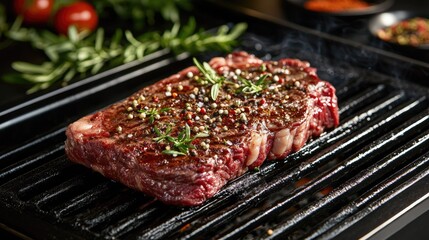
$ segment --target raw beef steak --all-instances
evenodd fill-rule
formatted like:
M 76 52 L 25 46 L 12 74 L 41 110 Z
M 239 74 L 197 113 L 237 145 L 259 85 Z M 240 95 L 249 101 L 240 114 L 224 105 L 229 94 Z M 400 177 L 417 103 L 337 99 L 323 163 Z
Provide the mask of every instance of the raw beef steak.
M 309 63 L 294 59 L 282 59 L 278 61 L 263 61 L 245 52 L 236 52 L 224 57 L 213 58 L 209 63 L 200 63 L 194 60 L 196 66 L 192 66 L 168 78 L 142 89 L 125 100 L 108 107 L 94 114 L 84 117 L 70 125 L 66 131 L 67 139 L 65 145 L 66 152 L 70 160 L 84 165 L 116 181 L 155 197 L 165 203 L 188 206 L 200 204 L 215 194 L 230 180 L 253 168 L 260 166 L 266 159 L 271 160 L 283 158 L 292 152 L 298 151 L 309 138 L 319 136 L 325 129 L 337 126 L 339 122 L 337 100 L 333 86 L 327 82 L 320 80 L 316 74 L 316 69 L 310 67 Z

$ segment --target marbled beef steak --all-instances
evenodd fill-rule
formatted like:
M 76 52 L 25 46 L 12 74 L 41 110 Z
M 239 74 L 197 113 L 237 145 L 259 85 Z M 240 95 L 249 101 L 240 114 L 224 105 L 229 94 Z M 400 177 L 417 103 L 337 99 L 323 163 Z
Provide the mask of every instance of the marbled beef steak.
M 300 149 L 309 138 L 319 136 L 325 129 L 334 127 L 339 124 L 337 101 L 334 88 L 330 83 L 320 80 L 316 74 L 316 69 L 310 67 L 309 63 L 294 59 L 282 59 L 278 61 L 263 61 L 245 52 L 236 52 L 224 57 L 213 58 L 209 63 L 200 63 L 194 60 L 196 66 L 191 66 L 172 76 L 140 90 L 125 100 L 110 106 L 94 114 L 84 117 L 70 125 L 66 131 L 67 139 L 65 145 L 66 152 L 70 160 L 84 165 L 114 180 L 152 196 L 168 204 L 189 206 L 200 204 L 215 194 L 230 180 L 239 176 L 248 170 L 259 166 L 266 160 L 280 159 Z

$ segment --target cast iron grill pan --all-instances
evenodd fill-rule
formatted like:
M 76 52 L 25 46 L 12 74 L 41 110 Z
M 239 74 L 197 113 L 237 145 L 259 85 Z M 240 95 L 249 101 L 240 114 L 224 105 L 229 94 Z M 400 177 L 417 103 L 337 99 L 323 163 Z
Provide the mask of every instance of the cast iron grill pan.
M 380 74 L 320 55 L 315 52 L 297 49 L 295 43 L 273 40 L 267 44 L 264 38 L 256 32 L 245 35 L 241 48 L 266 59 L 286 57 L 296 57 L 310 60 L 319 70 L 320 76 L 334 84 L 339 98 L 341 119 L 340 126 L 307 143 L 300 151 L 281 160 L 266 163 L 257 171 L 251 171 L 229 183 L 216 195 L 201 206 L 185 208 L 164 205 L 157 200 L 113 182 L 90 170 L 70 162 L 64 154 L 64 131 L 68 123 L 81 116 L 67 116 L 54 123 L 51 129 L 45 129 L 41 136 L 31 138 L 21 144 L 10 146 L 0 157 L 0 221 L 3 226 L 35 239 L 209 239 L 243 239 L 266 238 L 270 239 L 299 238 L 334 238 L 346 232 L 371 212 L 392 203 L 395 196 L 414 187 L 417 182 L 429 179 L 429 105 L 427 89 L 417 87 Z M 186 54 L 174 59 L 167 57 L 161 67 L 162 73 L 155 68 L 147 70 L 130 72 L 124 81 L 114 81 L 101 88 L 97 86 L 82 90 L 79 97 L 63 99 L 61 104 L 54 103 L 52 109 L 24 120 L 41 122 L 54 111 L 66 112 L 78 105 L 82 110 L 81 115 L 94 111 L 101 105 L 107 105 L 137 90 L 128 87 L 140 87 L 146 84 L 137 79 L 144 77 L 155 77 L 161 79 L 168 68 L 173 73 L 179 68 L 192 62 Z M 94 97 L 105 96 L 106 93 L 114 93 L 95 105 L 87 105 Z M 19 125 L 10 125 L 13 130 Z M 416 199 L 410 198 L 408 204 Z M 201 56 L 208 59 L 212 56 Z

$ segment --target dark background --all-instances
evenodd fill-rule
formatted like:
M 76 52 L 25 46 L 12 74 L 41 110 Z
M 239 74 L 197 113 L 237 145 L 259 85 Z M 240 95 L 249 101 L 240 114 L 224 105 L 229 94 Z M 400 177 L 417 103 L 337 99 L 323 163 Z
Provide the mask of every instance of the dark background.
M 267 1 L 259 0 L 223 0 L 215 2 L 221 2 L 233 4 L 242 7 L 254 10 L 270 17 L 295 23 L 299 25 L 332 35 L 336 36 L 381 49 L 427 63 L 429 62 L 429 50 L 423 51 L 415 51 L 408 49 L 398 48 L 394 45 L 388 44 L 377 39 L 372 36 L 368 29 L 369 20 L 377 14 L 371 14 L 356 16 L 335 16 L 328 14 L 323 14 L 311 12 L 298 7 L 290 2 L 293 0 L 271 0 Z M 394 0 L 392 6 L 384 11 L 386 12 L 395 11 L 408 11 L 429 17 L 429 1 L 421 0 Z

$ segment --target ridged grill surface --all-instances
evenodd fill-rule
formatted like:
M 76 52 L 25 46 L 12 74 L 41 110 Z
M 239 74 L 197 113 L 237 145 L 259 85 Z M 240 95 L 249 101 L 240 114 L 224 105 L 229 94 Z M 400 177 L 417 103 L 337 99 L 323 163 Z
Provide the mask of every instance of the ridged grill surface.
M 150 239 L 245 239 L 264 238 L 273 239 L 296 238 L 332 238 L 347 230 L 353 224 L 368 215 L 369 211 L 388 203 L 390 199 L 420 179 L 427 177 L 429 170 L 429 103 L 427 90 L 404 84 L 399 84 L 386 77 L 346 66 L 356 72 L 366 72 L 359 78 L 354 73 L 339 80 L 331 79 L 337 89 L 340 107 L 341 122 L 340 126 L 307 143 L 299 152 L 290 155 L 284 159 L 265 163 L 258 171 L 251 171 L 229 183 L 216 195 L 201 206 L 185 208 L 164 205 L 152 198 L 111 181 L 88 169 L 70 162 L 64 154 L 64 132 L 67 122 L 62 123 L 55 128 L 45 132 L 42 137 L 33 138 L 3 153 L 0 157 L 0 208 L 17 216 L 15 220 L 2 216 L 0 220 L 35 238 L 63 238 Z M 91 92 L 93 88 L 81 91 L 82 97 Z M 84 103 L 84 98 L 64 104 Z M 330 77 L 328 69 L 322 69 L 322 75 Z M 274 46 L 272 51 L 278 53 L 277 57 L 283 56 Z M 32 226 L 35 220 L 41 221 Z M 338 69 L 345 72 L 349 69 Z

